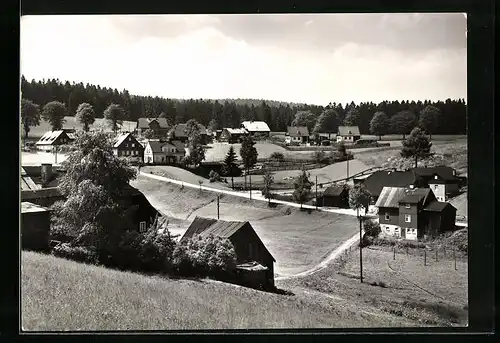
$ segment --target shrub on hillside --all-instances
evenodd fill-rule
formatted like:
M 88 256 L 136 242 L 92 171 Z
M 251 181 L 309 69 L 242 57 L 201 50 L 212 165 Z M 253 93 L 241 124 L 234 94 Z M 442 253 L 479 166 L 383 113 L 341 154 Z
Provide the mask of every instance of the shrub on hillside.
M 365 235 L 373 237 L 378 237 L 381 232 L 380 224 L 377 222 L 373 220 L 366 220 L 364 223 L 363 228 L 365 232 Z
M 93 264 L 97 264 L 97 255 L 95 251 L 85 247 L 79 246 L 73 246 L 69 243 L 63 243 L 56 246 L 52 249 L 52 254 L 55 256 L 71 260 L 78 262 Z
M 274 152 L 270 155 L 270 159 L 279 162 L 284 161 L 285 157 L 283 153 L 279 152 Z
M 216 171 L 212 170 L 209 173 L 209 181 L 212 182 L 218 182 L 222 181 L 221 176 Z

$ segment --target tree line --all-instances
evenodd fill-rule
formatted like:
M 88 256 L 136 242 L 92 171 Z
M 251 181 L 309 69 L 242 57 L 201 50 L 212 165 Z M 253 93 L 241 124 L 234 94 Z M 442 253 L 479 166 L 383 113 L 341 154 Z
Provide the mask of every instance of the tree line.
M 226 127 L 239 127 L 242 121 L 247 120 L 265 121 L 272 131 L 283 132 L 291 125 L 306 125 L 311 132 L 315 131 L 335 133 L 339 125 L 351 124 L 359 126 L 361 134 L 372 134 L 376 131 L 386 134 L 408 134 L 414 126 L 420 122 L 420 118 L 425 109 L 432 105 L 432 110 L 436 115 L 433 130 L 435 134 L 466 134 L 466 103 L 464 99 L 437 101 L 384 101 L 377 104 L 370 102 L 344 104 L 332 102 L 326 106 L 286 103 L 267 100 L 244 99 L 224 100 L 190 99 L 186 100 L 170 99 L 159 97 L 131 95 L 126 89 L 120 90 L 90 84 L 63 82 L 56 79 L 27 81 L 23 75 L 21 81 L 21 92 L 23 98 L 32 102 L 42 108 L 48 103 L 55 101 L 64 104 L 64 115 L 75 116 L 79 107 L 83 102 L 91 105 L 96 118 L 102 118 L 107 108 L 113 104 L 117 105 L 123 110 L 123 120 L 137 121 L 139 117 L 165 117 L 170 124 L 184 123 L 193 118 L 198 122 L 213 129 L 220 129 Z M 378 112 L 379 122 L 372 125 L 372 120 Z

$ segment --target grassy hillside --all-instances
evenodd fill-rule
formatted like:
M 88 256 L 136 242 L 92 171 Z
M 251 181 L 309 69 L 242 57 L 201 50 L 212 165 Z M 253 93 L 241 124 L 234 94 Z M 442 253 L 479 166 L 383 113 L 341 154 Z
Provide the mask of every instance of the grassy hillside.
M 312 267 L 323 259 L 333 249 L 356 233 L 358 227 L 355 217 L 333 213 L 318 212 L 314 211 L 310 214 L 284 205 L 278 205 L 273 208 L 269 208 L 267 202 L 246 199 L 228 195 L 220 195 L 220 219 L 226 220 L 249 221 L 271 253 L 276 258 L 275 273 L 280 274 L 289 274 L 302 271 Z M 141 190 L 152 204 L 167 216 L 183 219 L 184 229 L 180 225 L 171 226 L 176 234 L 183 234 L 191 221 L 196 215 L 213 218 L 217 218 L 216 193 L 187 188 L 181 190 L 179 186 L 141 176 L 130 184 Z
M 208 280 L 175 280 L 117 271 L 77 263 L 45 255 L 23 251 L 21 270 L 21 328 L 28 331 L 45 330 L 75 331 L 84 330 L 189 330 L 212 329 L 304 328 L 405 326 L 418 325 L 414 322 L 384 313 L 368 306 L 359 307 L 356 302 L 340 302 L 331 298 L 302 295 L 289 296 L 273 294 Z

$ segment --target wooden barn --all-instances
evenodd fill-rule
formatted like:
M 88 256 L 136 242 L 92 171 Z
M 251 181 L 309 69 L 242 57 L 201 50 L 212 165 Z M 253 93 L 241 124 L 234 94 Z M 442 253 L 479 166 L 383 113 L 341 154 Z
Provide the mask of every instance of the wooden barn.
M 328 207 L 349 208 L 349 190 L 346 184 L 335 184 L 325 189 L 325 190 L 318 201 L 318 205 Z
M 21 241 L 22 249 L 41 251 L 48 251 L 49 247 L 50 223 L 50 211 L 46 208 L 29 202 L 25 201 L 21 203 Z
M 252 287 L 261 287 L 266 289 L 270 289 L 274 288 L 274 258 L 265 246 L 249 222 L 231 221 L 226 221 L 200 217 L 196 217 L 191 224 L 183 236 L 180 241 L 182 243 L 197 235 L 205 236 L 212 235 L 230 240 L 234 247 L 237 258 L 237 270 L 238 280 L 241 284 Z

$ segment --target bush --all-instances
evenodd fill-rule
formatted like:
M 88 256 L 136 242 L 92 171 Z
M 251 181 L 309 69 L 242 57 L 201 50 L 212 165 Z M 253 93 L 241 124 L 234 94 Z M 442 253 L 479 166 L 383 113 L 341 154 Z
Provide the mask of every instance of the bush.
M 284 161 L 285 158 L 283 153 L 278 152 L 274 152 L 270 155 L 270 159 L 276 161 L 280 162 Z
M 381 232 L 380 224 L 378 222 L 371 220 L 366 220 L 364 223 L 363 227 L 366 235 L 374 238 L 378 237 Z
M 163 226 L 157 219 L 143 236 L 143 237 L 139 244 L 139 254 L 138 256 L 141 270 L 147 272 L 169 272 L 172 268 L 172 257 L 176 244 L 174 238 L 170 233 L 167 227 L 163 228 Z
M 52 253 L 55 256 L 71 260 L 78 262 L 93 264 L 97 264 L 97 255 L 95 251 L 85 247 L 79 246 L 73 246 L 68 243 L 62 243 L 53 248 Z
M 222 181 L 221 176 L 216 171 L 212 170 L 209 173 L 209 181 L 212 182 Z

